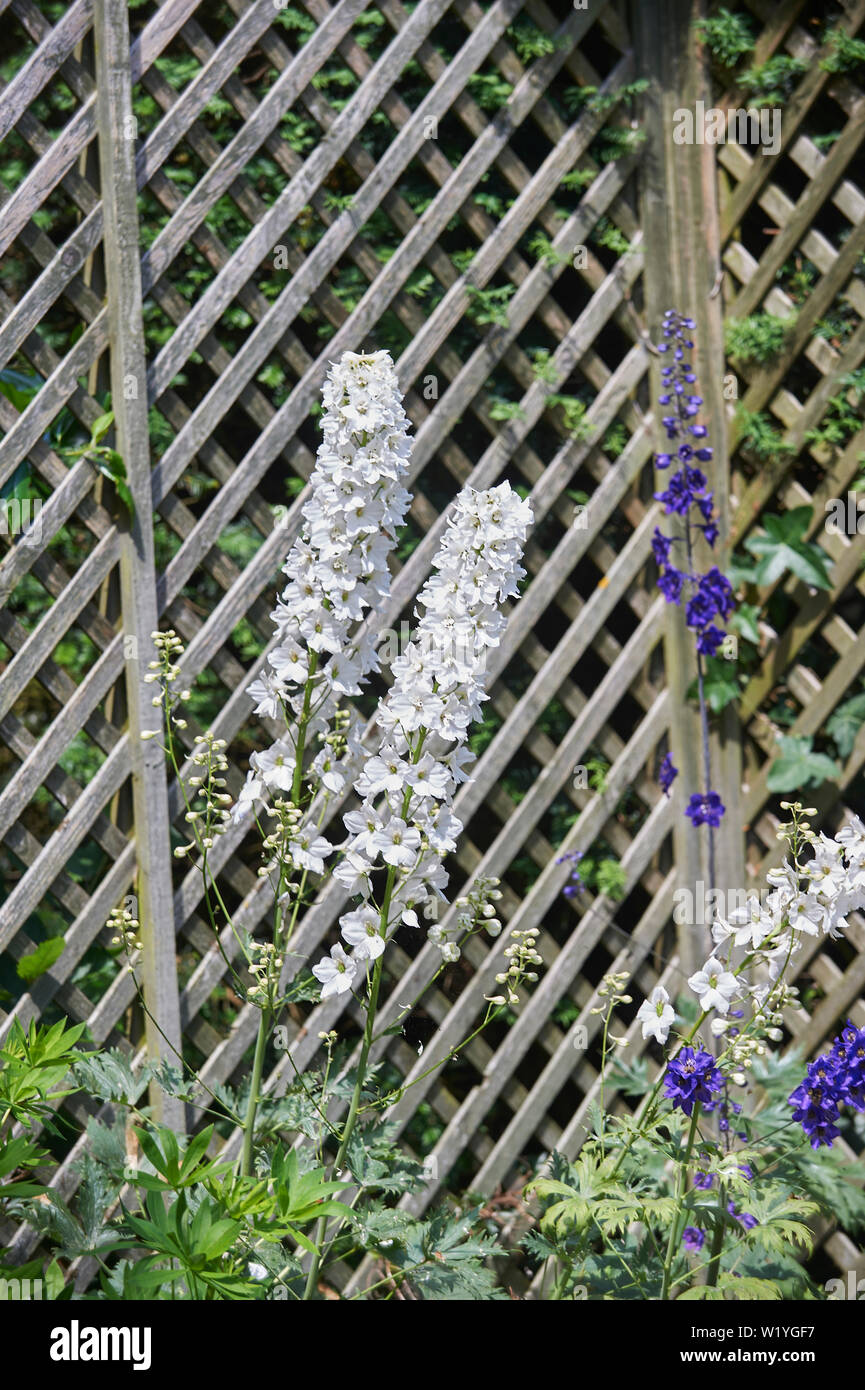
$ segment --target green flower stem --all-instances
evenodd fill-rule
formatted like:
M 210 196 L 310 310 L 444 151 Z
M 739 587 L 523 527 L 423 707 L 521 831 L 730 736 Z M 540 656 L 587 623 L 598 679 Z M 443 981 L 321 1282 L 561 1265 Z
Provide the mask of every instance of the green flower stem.
M 334 1163 L 333 1172 L 338 1172 L 341 1168 L 356 1124 L 366 1069 L 372 1042 L 374 1024 L 382 973 L 383 956 L 379 956 L 374 966 L 365 1026 L 356 1079 L 344 1130 Z M 327 1218 L 321 1216 L 317 1223 L 314 1239 L 316 1252 L 312 1259 L 303 1296 L 304 1301 L 310 1300 L 316 1290 L 321 1262 L 321 1250 L 326 1232 Z M 388 877 L 388 889 L 386 900 L 387 906 L 392 888 L 392 876 L 396 870 L 390 869 Z M 382 917 L 386 913 L 383 906 Z
M 273 1020 L 273 1010 L 268 1006 L 261 1010 L 256 1042 L 250 1091 L 244 1123 L 244 1134 L 239 1169 L 240 1176 L 249 1176 L 251 1172 L 256 1115 L 260 1096 L 265 1052 Z M 292 800 L 295 806 L 299 805 L 303 782 L 303 760 L 317 658 L 317 653 L 311 652 L 303 706 L 298 726 L 292 787 Z M 285 887 L 285 866 L 282 862 L 276 896 L 273 941 L 277 945 L 281 930 L 282 908 L 280 901 Z M 299 891 L 292 924 L 296 918 L 300 895 Z
M 637 1126 L 621 1149 L 610 1176 L 614 1178 L 635 1140 L 640 1136 L 642 1125 L 654 1115 L 654 1108 L 666 1074 L 667 1068 L 665 1064 L 652 1090 L 648 1096 L 641 1111 L 637 1117 Z M 708 1015 L 707 1012 L 703 1012 L 693 1026 L 682 1042 L 682 1047 L 690 1045 Z
M 664 1262 L 661 1301 L 667 1301 L 669 1295 L 672 1264 L 681 1235 L 683 1204 L 685 1193 L 685 1180 L 696 1135 L 700 1109 L 699 1102 L 695 1104 L 691 1119 L 684 1158 L 677 1165 L 675 1200 L 676 1210 L 671 1225 L 666 1255 Z
M 259 1098 L 267 1040 L 271 1029 L 271 1010 L 262 1008 L 259 1024 L 255 1050 L 250 1090 L 244 1124 L 244 1137 L 239 1169 L 240 1176 L 249 1176 L 251 1172 L 256 1112 Z
M 723 1248 L 726 1219 L 726 1192 L 723 1182 L 719 1180 L 719 1196 L 720 1218 L 714 1232 L 708 1265 L 708 1271 L 706 1281 L 707 1287 L 716 1287 L 720 1270 L 720 1260 Z
M 355 1083 L 342 1139 L 334 1163 L 333 1171 L 338 1172 L 342 1165 L 356 1124 L 369 1055 L 373 1043 L 374 1027 L 383 970 L 383 953 L 375 960 L 367 1008 L 367 1015 Z M 303 1296 L 304 1301 L 311 1299 L 317 1286 L 323 1245 L 327 1224 L 326 1218 L 319 1218 L 314 1239 L 316 1252 L 312 1259 Z M 386 884 L 380 915 L 379 933 L 386 938 L 391 900 L 396 877 L 396 866 L 392 865 L 388 869 Z M 421 728 L 416 747 L 413 751 L 412 762 L 417 763 L 420 759 L 427 732 Z M 402 818 L 406 815 L 411 799 L 412 791 L 410 787 L 405 790 L 402 806 Z

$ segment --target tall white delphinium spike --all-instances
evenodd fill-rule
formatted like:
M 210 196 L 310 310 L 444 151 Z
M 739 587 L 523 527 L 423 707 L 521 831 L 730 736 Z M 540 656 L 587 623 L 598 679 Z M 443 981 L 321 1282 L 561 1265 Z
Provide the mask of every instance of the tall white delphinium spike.
M 322 440 L 310 481 L 310 493 L 302 509 L 303 523 L 283 570 L 289 579 L 272 614 L 278 639 L 259 678 L 248 687 L 257 713 L 273 719 L 285 718 L 287 727 L 303 719 L 306 743 L 329 728 L 340 697 L 359 693 L 363 680 L 379 666 L 372 636 L 351 639 L 366 611 L 389 593 L 388 558 L 411 497 L 404 488 L 410 451 L 409 426 L 392 361 L 387 351 L 365 355 L 346 352 L 330 369 L 323 390 Z M 270 793 L 290 796 L 298 761 L 294 733 L 262 754 L 252 754 L 250 772 L 233 814 L 238 818 Z M 323 748 L 312 767 L 329 791 L 339 791 L 345 780 L 328 745 Z M 338 748 L 354 750 L 360 735 L 343 724 Z
M 359 966 L 380 956 L 382 944 L 400 921 L 419 927 L 416 908 L 444 897 L 447 875 L 443 863 L 462 827 L 451 808 L 456 785 L 465 780 L 472 756 L 465 746 L 468 728 L 481 711 L 487 651 L 499 644 L 506 620 L 500 606 L 507 597 L 515 597 L 524 572 L 519 561 L 533 513 L 507 482 L 481 493 L 467 487 L 458 498 L 431 575 L 418 596 L 420 618 L 408 647 L 393 663 L 394 681 L 375 718 L 382 732 L 382 744 L 354 784 L 363 804 L 344 818 L 350 838 L 334 876 L 353 894 L 364 898 L 364 905 L 340 918 L 343 940 L 354 949 L 349 959 L 341 946 L 313 970 L 323 984 L 322 997 L 349 990 Z M 428 933 L 449 960 L 459 951 L 435 923 Z M 383 870 L 384 885 L 376 901 L 373 879 L 376 870 Z

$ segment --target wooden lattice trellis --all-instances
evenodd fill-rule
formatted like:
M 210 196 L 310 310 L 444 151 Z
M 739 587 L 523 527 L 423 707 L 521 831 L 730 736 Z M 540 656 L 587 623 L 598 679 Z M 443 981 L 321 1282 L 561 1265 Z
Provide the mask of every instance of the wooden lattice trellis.
M 781 686 L 795 706 L 789 732 L 813 735 L 850 693 L 865 663 L 863 537 L 823 534 L 824 505 L 857 477 L 865 427 L 833 450 L 810 435 L 865 354 L 865 197 L 853 181 L 865 100 L 853 78 L 822 69 L 807 4 L 750 2 L 760 62 L 781 52 L 807 60 L 785 107 L 778 155 L 733 144 L 676 150 L 669 113 L 705 89 L 687 0 L 660 0 L 655 8 L 592 0 L 583 8 L 537 0 L 306 1 L 282 12 L 269 0 L 148 0 L 132 9 L 133 38 L 118 0 L 77 0 L 59 14 L 30 0 L 0 3 L 24 57 L 0 105 L 0 138 L 13 137 L 18 178 L 3 194 L 0 249 L 16 273 L 3 293 L 0 364 L 33 372 L 40 386 L 25 400 L 0 394 L 0 479 L 40 479 L 40 533 L 9 543 L 0 565 L 4 782 L 0 820 L 9 890 L 0 910 L 0 948 L 13 963 L 33 950 L 47 902 L 66 942 L 50 971 L 6 1001 L 1 1029 L 60 1011 L 88 1022 L 92 1038 L 132 1052 L 166 1046 L 134 1032 L 132 981 L 108 957 L 103 925 L 112 907 L 134 893 L 148 934 L 146 989 L 169 1043 L 184 1047 L 208 1084 L 236 1081 L 247 1066 L 258 1014 L 229 999 L 196 872 L 171 863 L 168 828 L 182 820 L 184 798 L 137 736 L 146 725 L 150 628 L 172 626 L 185 641 L 184 677 L 213 691 L 210 724 L 241 760 L 250 750 L 247 685 L 263 661 L 275 576 L 296 531 L 300 500 L 277 486 L 308 477 L 317 446 L 312 409 L 329 359 L 390 334 L 414 432 L 412 534 L 377 629 L 398 629 L 427 573 L 449 502 L 465 482 L 487 487 L 506 476 L 530 492 L 535 515 L 526 589 L 491 665 L 489 735 L 455 809 L 467 828 L 451 871 L 454 894 L 479 873 L 500 876 L 509 926 L 540 926 L 546 972 L 510 1027 L 435 1070 L 470 1030 L 501 962 L 500 947 L 475 941 L 423 1000 L 429 1037 L 384 1036 L 376 1051 L 409 1087 L 391 1116 L 415 1146 L 419 1106 L 438 1137 L 420 1210 L 448 1184 L 490 1192 L 512 1178 L 520 1156 L 578 1148 L 597 1085 L 595 990 L 608 969 L 628 970 L 640 995 L 661 981 L 677 991 L 696 942 L 672 931 L 673 888 L 700 876 L 700 847 L 680 813 L 689 771 L 683 647 L 651 582 L 653 399 L 649 328 L 673 295 L 698 316 L 700 370 L 719 448 L 714 487 L 729 513 L 725 555 L 770 511 L 806 504 L 834 565 L 831 594 L 788 582 L 789 627 L 764 637 L 763 655 L 715 748 L 728 807 L 722 864 L 725 883 L 759 882 L 777 858 L 777 804 L 765 781 L 775 750 L 767 712 Z M 853 918 L 847 944 L 818 943 L 800 959 L 820 998 L 788 1018 L 791 1036 L 812 1052 L 845 1014 L 864 1024 L 865 923 Z M 105 410 L 109 384 L 137 519 L 87 458 L 69 459 L 58 420 L 77 422 L 86 434 Z M 357 1031 L 353 1000 L 344 996 L 287 1018 L 290 1056 L 270 1056 L 269 1089 L 314 1061 L 321 1030 Z M 798 310 L 782 351 L 769 366 L 724 365 L 720 307 L 728 318 Z M 240 922 L 252 932 L 270 905 L 240 828 L 218 839 L 212 862 Z M 557 854 L 601 845 L 622 864 L 622 896 L 561 897 L 568 870 Z M 384 1028 L 435 972 L 438 953 L 410 938 L 393 947 Z M 733 371 L 746 411 L 772 416 L 787 446 L 767 465 L 754 455 L 723 390 Z M 837 780 L 809 794 L 828 825 L 855 808 L 865 730 Z M 330 936 L 343 901 L 334 887 L 304 916 L 293 947 L 304 961 Z M 646 75 L 643 149 L 605 159 L 604 132 L 630 130 L 631 106 L 616 99 Z M 658 795 L 656 759 L 670 739 L 683 771 L 674 798 Z M 815 268 L 807 296 L 794 307 L 779 274 L 797 256 Z M 832 1232 L 825 1249 L 842 1269 L 857 1261 L 849 1237 Z M 574 767 L 596 757 L 608 766 L 594 789 L 574 782 Z M 77 1148 L 62 1163 L 56 1186 L 73 1191 Z M 588 407 L 576 427 L 560 397 L 581 393 Z M 65 756 L 76 735 L 87 749 L 83 777 Z M 865 21 L 863 0 L 838 19 L 854 35 Z M 73 670 L 60 648 L 72 631 L 82 654 Z M 486 323 L 476 309 L 490 287 L 501 295 Z M 80 1122 L 96 1108 L 80 1095 L 65 1102 Z M 602 101 L 568 101 L 572 87 L 600 89 Z M 65 528 L 75 533 L 74 561 L 55 543 Z M 228 541 L 240 526 L 249 543 L 240 561 Z M 843 307 L 840 334 L 814 333 Z M 731 89 L 717 105 L 747 106 L 747 93 Z M 685 47 L 699 86 L 681 85 Z M 575 525 L 573 491 L 590 496 Z M 523 27 L 544 40 L 526 51 Z

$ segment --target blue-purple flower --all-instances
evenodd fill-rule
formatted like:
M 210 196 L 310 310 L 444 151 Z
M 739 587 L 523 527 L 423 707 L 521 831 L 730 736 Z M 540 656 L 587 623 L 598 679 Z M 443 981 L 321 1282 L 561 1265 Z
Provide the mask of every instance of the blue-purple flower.
M 685 813 L 691 820 L 694 827 L 706 824 L 713 828 L 718 828 L 726 809 L 719 796 L 715 791 L 711 790 L 705 793 L 695 793 L 690 797 Z
M 585 886 L 581 878 L 578 865 L 584 856 L 584 851 L 571 851 L 557 857 L 556 864 L 571 862 L 572 867 L 569 879 L 563 890 L 563 894 L 568 897 L 572 897 L 582 892 Z
M 682 593 L 685 581 L 685 575 L 673 566 L 669 566 L 663 570 L 658 582 L 658 587 L 663 594 L 667 602 L 678 603 Z
M 691 1047 L 683 1047 L 668 1064 L 664 1078 L 665 1096 L 672 1101 L 674 1107 L 682 1110 L 686 1116 L 691 1116 L 695 1103 L 705 1104 L 712 1101 L 714 1095 L 723 1090 L 724 1078 L 716 1064 L 715 1058 L 703 1049 L 696 1050 Z
M 705 1232 L 698 1228 L 693 1226 L 687 1226 L 683 1232 L 682 1239 L 682 1243 L 689 1252 L 693 1253 L 697 1253 L 702 1249 L 705 1242 Z
M 674 766 L 671 753 L 667 751 L 661 763 L 658 774 L 658 780 L 664 794 L 669 797 L 671 787 L 678 774 L 678 769 Z
M 740 1223 L 745 1230 L 749 1230 L 759 1224 L 756 1217 L 752 1214 L 747 1212 L 741 1213 L 736 1210 L 735 1203 L 731 1200 L 727 1206 L 727 1210 L 730 1215 Z
M 840 1115 L 840 1106 L 847 1105 L 860 1112 L 865 1111 L 865 1029 L 857 1029 L 849 1020 L 841 1034 L 835 1038 L 831 1050 L 809 1064 L 803 1082 L 790 1094 L 789 1103 L 794 1107 L 793 1119 L 801 1125 L 814 1150 L 824 1144 L 829 1147 L 840 1132 L 835 1123 Z

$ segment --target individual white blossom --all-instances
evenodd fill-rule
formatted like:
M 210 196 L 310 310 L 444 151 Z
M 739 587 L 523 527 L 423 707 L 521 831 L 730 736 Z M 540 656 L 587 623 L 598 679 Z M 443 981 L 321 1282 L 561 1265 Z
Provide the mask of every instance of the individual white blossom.
M 702 968 L 689 978 L 688 985 L 697 996 L 704 1011 L 714 1008 L 721 1014 L 726 1014 L 729 1010 L 730 1002 L 739 991 L 740 987 L 735 975 L 724 967 L 715 957 L 711 957 Z
M 637 1019 L 641 1022 L 643 1039 L 654 1037 L 661 1045 L 667 1042 L 670 1028 L 677 1018 L 676 1013 L 670 1003 L 670 996 L 663 986 L 657 985 L 640 1007 L 637 1013 Z
M 358 960 L 368 959 L 375 960 L 382 954 L 385 948 L 385 941 L 380 932 L 380 915 L 368 906 L 363 906 L 352 912 L 344 914 L 341 920 L 341 933 L 345 941 L 354 948 L 354 957 Z
M 331 949 L 329 957 L 325 957 L 312 968 L 312 972 L 322 985 L 321 996 L 322 1000 L 334 995 L 338 995 L 347 992 L 351 989 L 357 970 L 357 963 L 345 953 L 345 949 L 337 942 Z

